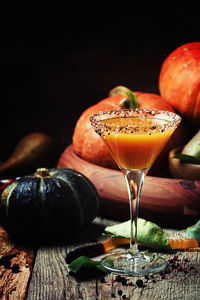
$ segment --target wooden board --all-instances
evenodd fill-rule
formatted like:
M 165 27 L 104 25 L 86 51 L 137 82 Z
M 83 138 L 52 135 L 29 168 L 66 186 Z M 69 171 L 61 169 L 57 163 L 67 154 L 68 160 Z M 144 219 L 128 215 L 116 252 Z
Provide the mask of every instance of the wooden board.
M 99 230 L 104 231 L 104 227 L 116 224 L 116 221 L 109 220 L 100 218 L 96 218 L 91 226 L 86 230 L 81 231 L 81 236 L 85 235 L 85 239 L 77 238 L 75 243 L 66 245 L 61 247 L 51 247 L 39 249 L 34 266 L 27 296 L 27 300 L 50 299 L 71 299 L 69 300 L 86 299 L 90 300 L 97 299 L 115 299 L 119 300 L 123 299 L 146 300 L 146 299 L 163 300 L 181 299 L 188 300 L 200 299 L 200 270 L 199 266 L 200 260 L 200 252 L 178 252 L 178 262 L 182 266 L 184 263 L 184 258 L 188 259 L 187 265 L 192 265 L 195 267 L 187 273 L 174 269 L 163 278 L 159 273 L 148 279 L 142 278 L 144 285 L 143 287 L 137 287 L 136 283 L 137 277 L 126 276 L 126 282 L 131 284 L 125 284 L 116 280 L 116 273 L 110 273 L 97 278 L 93 275 L 90 277 L 79 277 L 71 274 L 65 261 L 66 253 L 78 246 L 85 245 L 90 242 L 90 238 L 96 234 L 97 239 L 102 238 L 101 234 Z M 165 232 L 169 238 L 185 238 L 185 233 L 177 230 L 167 229 Z M 169 263 L 175 254 L 161 254 Z M 94 259 L 100 259 L 100 256 Z M 96 228 L 96 233 L 94 228 Z
M 27 289 L 31 274 L 31 272 L 34 260 L 34 252 L 32 249 L 28 249 L 23 247 L 16 246 L 10 239 L 6 231 L 0 226 L 0 299 L 13 299 L 22 300 L 26 298 Z
M 141 217 L 144 217 L 155 221 L 161 225 L 168 226 L 181 227 L 196 221 L 200 218 L 200 181 L 195 181 L 176 179 L 146 176 L 141 196 L 139 213 Z M 60 168 L 72 168 L 82 173 L 90 179 L 97 189 L 101 199 L 100 215 L 121 220 L 127 219 L 129 216 L 129 207 L 127 191 L 124 178 L 121 172 L 119 171 L 108 169 L 92 164 L 80 158 L 74 153 L 72 144 L 62 153 L 57 166 Z

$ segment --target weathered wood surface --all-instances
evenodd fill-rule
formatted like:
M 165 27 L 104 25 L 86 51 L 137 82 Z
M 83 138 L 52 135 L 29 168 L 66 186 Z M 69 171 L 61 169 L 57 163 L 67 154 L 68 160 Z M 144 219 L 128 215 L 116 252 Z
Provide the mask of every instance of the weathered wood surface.
M 175 269 L 163 279 L 159 273 L 152 278 L 146 279 L 142 278 L 145 287 L 138 287 L 135 281 L 139 278 L 131 277 L 127 277 L 126 284 L 116 281 L 116 275 L 112 273 L 107 275 L 103 278 L 96 278 L 88 279 L 78 278 L 70 274 L 65 259 L 66 253 L 78 245 L 89 243 L 91 238 L 95 233 L 99 236 L 105 225 L 110 225 L 117 222 L 110 221 L 103 219 L 97 218 L 93 224 L 85 233 L 81 232 L 81 237 L 71 244 L 67 245 L 39 249 L 37 255 L 33 270 L 28 292 L 27 299 L 31 300 L 46 299 L 54 299 L 58 300 L 71 299 L 69 300 L 86 299 L 90 300 L 97 299 L 113 299 L 115 295 L 115 299 L 138 299 L 142 300 L 151 299 L 177 300 L 184 299 L 195 300 L 200 299 L 200 252 L 177 252 L 180 265 L 195 266 L 186 273 Z M 169 237 L 180 237 L 186 233 L 180 233 L 176 230 L 170 230 L 166 230 Z M 173 258 L 174 254 L 162 254 L 168 261 Z M 184 258 L 188 258 L 188 262 L 184 262 Z
M 16 245 L 10 240 L 8 235 L 4 229 L 0 226 L 0 299 L 5 300 L 21 300 L 25 299 L 27 290 L 28 283 L 30 278 L 34 259 L 34 252 L 33 250 L 20 247 L 16 247 Z
M 200 181 L 185 180 L 147 176 L 146 175 L 140 201 L 140 213 L 141 217 L 151 220 L 161 225 L 173 226 L 177 223 L 179 225 L 188 222 L 192 222 L 191 220 L 200 218 Z M 67 167 L 75 169 L 88 177 L 96 187 L 101 199 L 101 216 L 112 217 L 114 214 L 117 219 L 128 219 L 129 207 L 126 184 L 121 172 L 119 171 L 108 169 L 92 164 L 78 157 L 73 150 L 73 145 L 70 146 L 63 152 L 58 163 L 58 167 Z M 171 217 L 169 218 L 169 213 Z

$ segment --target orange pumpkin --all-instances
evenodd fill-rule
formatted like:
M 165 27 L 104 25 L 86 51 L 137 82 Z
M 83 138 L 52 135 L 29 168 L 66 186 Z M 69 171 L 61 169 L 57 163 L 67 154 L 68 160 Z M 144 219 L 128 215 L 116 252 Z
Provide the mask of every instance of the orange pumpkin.
M 200 125 L 200 42 L 192 42 L 181 46 L 174 50 L 165 60 L 161 68 L 159 79 L 159 88 L 161 96 L 176 109 L 179 113 L 193 124 Z
M 87 161 L 107 168 L 116 169 L 118 168 L 116 164 L 111 157 L 106 147 L 103 142 L 99 136 L 90 125 L 89 118 L 92 114 L 107 110 L 115 110 L 123 108 L 123 104 L 127 101 L 127 96 L 120 94 L 106 98 L 102 100 L 96 104 L 90 107 L 84 111 L 78 120 L 75 127 L 73 135 L 73 144 L 74 150 L 76 154 Z M 136 97 L 140 108 L 151 108 L 172 111 L 174 111 L 170 104 L 169 104 L 163 99 L 159 96 L 155 94 L 147 93 L 135 92 Z M 168 151 L 175 147 L 181 143 L 181 134 L 179 128 L 173 135 L 168 143 L 165 148 L 157 159 L 152 169 L 151 170 L 151 174 L 155 174 L 165 166 L 167 165 L 168 161 Z

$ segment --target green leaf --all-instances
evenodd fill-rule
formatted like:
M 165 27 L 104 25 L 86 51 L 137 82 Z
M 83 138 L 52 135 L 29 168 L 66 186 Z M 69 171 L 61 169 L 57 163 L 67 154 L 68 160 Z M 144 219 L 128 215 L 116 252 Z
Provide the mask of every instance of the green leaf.
M 193 238 L 196 239 L 196 240 L 200 246 L 200 220 L 198 221 L 193 225 L 187 228 L 186 231 L 187 234 L 189 238 Z
M 101 271 L 106 272 L 102 266 L 101 265 L 99 261 L 92 260 L 85 256 L 80 256 L 72 262 L 69 266 L 70 271 L 73 271 L 71 272 L 76 273 L 81 270 L 88 269 L 92 270 L 96 269 Z
M 172 157 L 174 158 L 182 160 L 180 161 L 182 162 L 196 164 L 200 164 L 200 160 L 194 156 L 189 155 L 180 153 L 178 154 L 176 154 Z
M 200 130 L 198 130 L 198 131 L 195 135 L 183 148 L 181 153 L 184 154 L 193 156 L 200 160 Z
M 147 221 L 141 218 L 138 218 L 137 225 L 137 241 L 142 245 L 148 248 L 150 248 L 160 250 L 172 250 L 168 240 L 168 238 L 162 228 L 160 227 L 156 224 L 149 221 Z M 112 226 L 105 227 L 105 231 L 114 235 L 117 236 L 128 238 L 130 238 L 130 229 L 131 224 L 130 221 L 128 221 Z M 133 229 L 133 235 L 134 233 L 134 227 Z

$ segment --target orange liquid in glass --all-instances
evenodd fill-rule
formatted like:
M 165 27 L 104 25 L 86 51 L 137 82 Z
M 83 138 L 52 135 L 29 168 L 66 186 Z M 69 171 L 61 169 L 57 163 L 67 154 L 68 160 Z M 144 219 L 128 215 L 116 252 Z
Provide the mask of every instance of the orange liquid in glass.
M 101 136 L 109 149 L 111 154 L 113 158 L 119 166 L 125 169 L 134 170 L 138 170 L 150 168 L 153 163 L 171 136 L 174 131 L 171 127 L 164 130 L 159 129 L 155 126 L 160 126 L 169 123 L 169 121 L 149 118 L 121 117 L 116 117 L 111 119 L 101 120 L 101 124 L 102 123 L 108 124 L 108 130 L 104 131 Z M 131 129 L 125 130 L 123 129 L 130 124 L 132 128 L 138 127 L 139 129 L 131 134 Z M 120 125 L 121 129 L 116 132 L 112 130 Z M 152 131 L 152 126 L 156 128 Z M 110 125 L 113 125 L 111 130 Z

